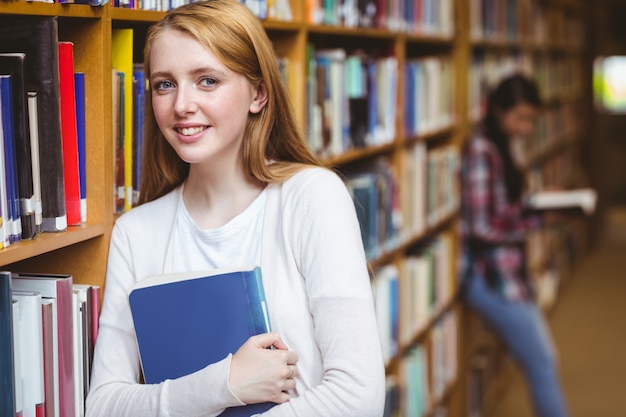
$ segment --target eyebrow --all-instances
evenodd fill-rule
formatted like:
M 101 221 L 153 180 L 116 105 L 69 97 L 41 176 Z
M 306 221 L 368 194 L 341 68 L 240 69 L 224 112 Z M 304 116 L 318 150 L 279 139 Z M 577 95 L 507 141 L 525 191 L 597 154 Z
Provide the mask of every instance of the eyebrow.
M 190 74 L 195 75 L 207 73 L 214 74 L 218 76 L 224 76 L 225 72 L 209 66 L 210 67 L 199 67 L 192 70 Z M 167 71 L 157 71 L 150 74 L 150 79 L 157 78 L 167 78 L 171 77 L 171 72 Z

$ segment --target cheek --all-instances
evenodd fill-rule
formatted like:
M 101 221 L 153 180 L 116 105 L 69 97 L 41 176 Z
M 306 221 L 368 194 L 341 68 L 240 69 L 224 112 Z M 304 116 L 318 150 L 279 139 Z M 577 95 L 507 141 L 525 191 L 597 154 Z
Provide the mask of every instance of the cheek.
M 167 104 L 165 99 L 162 97 L 153 97 L 152 102 L 152 107 L 154 116 L 157 123 L 161 128 L 165 122 L 167 117 L 171 112 L 170 108 Z

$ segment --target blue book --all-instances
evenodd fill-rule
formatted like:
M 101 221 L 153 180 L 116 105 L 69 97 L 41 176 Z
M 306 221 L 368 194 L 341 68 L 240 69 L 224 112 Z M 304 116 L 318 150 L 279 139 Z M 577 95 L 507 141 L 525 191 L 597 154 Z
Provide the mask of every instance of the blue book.
M 19 212 L 19 199 L 17 189 L 17 176 L 14 129 L 12 92 L 12 77 L 9 75 L 0 75 L 0 97 L 2 112 L 3 138 L 5 187 L 7 195 L 7 205 L 8 211 L 6 219 L 8 228 L 6 229 L 9 236 L 9 244 L 15 243 L 21 240 L 21 230 Z
M 158 383 L 193 373 L 234 353 L 249 337 L 270 331 L 270 324 L 261 275 L 260 267 L 237 268 L 155 275 L 139 281 L 132 289 L 129 295 L 129 302 L 133 318 L 145 383 Z M 274 403 L 261 403 L 226 409 L 220 416 L 248 416 L 265 411 L 272 407 Z
M 133 170 L 133 192 L 132 203 L 134 206 L 137 202 L 140 189 L 141 178 L 142 156 L 144 132 L 143 118 L 145 107 L 146 81 L 142 64 L 134 64 L 133 73 L 133 160 L 132 164 Z
M 79 188 L 81 215 L 81 222 L 87 222 L 87 216 L 86 183 L 86 118 L 85 95 L 85 74 L 82 72 L 77 72 L 74 74 L 75 88 L 75 98 L 76 112 L 77 134 L 78 156 L 79 180 Z

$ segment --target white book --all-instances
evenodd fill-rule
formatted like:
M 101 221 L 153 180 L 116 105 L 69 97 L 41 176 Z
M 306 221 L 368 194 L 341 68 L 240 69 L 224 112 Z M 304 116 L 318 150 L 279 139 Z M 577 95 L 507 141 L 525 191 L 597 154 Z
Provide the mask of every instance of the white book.
M 30 138 L 31 150 L 32 168 L 33 186 L 34 200 L 35 222 L 38 230 L 42 223 L 42 212 L 41 185 L 39 151 L 38 117 L 38 109 L 37 92 L 28 92 L 28 108 L 29 118 Z
M 587 188 L 569 190 L 541 191 L 530 196 L 527 202 L 528 207 L 538 210 L 572 208 L 579 207 L 587 214 L 592 214 L 595 210 L 597 198 L 597 192 L 593 189 Z
M 74 288 L 72 295 L 73 317 L 73 329 L 72 329 L 74 352 L 73 358 L 74 368 L 74 385 L 75 413 L 75 417 L 84 417 L 85 413 L 84 381 L 83 374 L 83 335 L 82 300 L 81 291 Z
M 45 404 L 43 364 L 42 305 L 41 293 L 29 291 L 13 291 L 13 296 L 20 303 L 19 314 L 20 327 L 16 337 L 20 337 L 21 349 L 21 356 L 23 407 L 23 417 L 36 417 L 43 414 Z

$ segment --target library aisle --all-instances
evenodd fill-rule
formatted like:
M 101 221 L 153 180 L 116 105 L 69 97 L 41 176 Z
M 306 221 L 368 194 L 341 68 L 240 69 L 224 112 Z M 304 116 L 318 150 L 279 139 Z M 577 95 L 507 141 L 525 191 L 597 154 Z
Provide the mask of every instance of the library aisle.
M 572 417 L 626 417 L 626 207 L 612 210 L 608 216 L 606 232 L 590 252 L 580 259 L 571 280 L 564 288 L 561 297 L 548 317 L 559 354 L 560 370 L 565 393 Z M 500 402 L 496 407 L 492 417 L 533 417 L 528 401 L 525 384 L 516 370 Z

